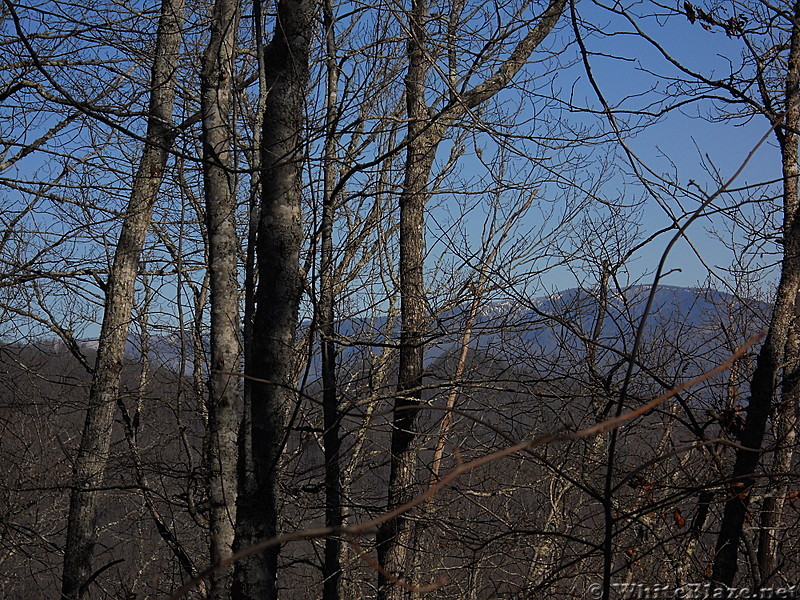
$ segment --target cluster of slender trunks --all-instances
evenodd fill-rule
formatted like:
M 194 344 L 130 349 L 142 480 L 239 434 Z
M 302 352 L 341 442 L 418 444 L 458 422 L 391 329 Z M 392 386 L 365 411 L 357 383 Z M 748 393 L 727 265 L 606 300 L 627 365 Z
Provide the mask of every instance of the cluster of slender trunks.
M 287 410 L 297 401 L 294 358 L 299 307 L 304 288 L 300 256 L 303 239 L 301 201 L 305 103 L 309 77 L 310 45 L 318 21 L 324 24 L 327 57 L 326 153 L 336 153 L 336 96 L 339 83 L 331 1 L 278 0 L 274 32 L 269 42 L 261 45 L 260 12 L 256 11 L 259 70 L 258 156 L 254 159 L 257 200 L 251 210 L 244 317 L 240 316 L 239 249 L 236 215 L 240 171 L 234 154 L 237 38 L 242 10 L 239 0 L 215 0 L 208 45 L 202 57 L 201 88 L 202 161 L 208 247 L 211 328 L 205 461 L 210 504 L 210 564 L 218 564 L 243 549 L 279 533 L 276 497 Z M 97 539 L 98 502 L 105 471 L 141 252 L 167 164 L 180 128 L 172 121 L 185 6 L 183 0 L 163 0 L 151 73 L 151 92 L 146 137 L 107 283 L 104 319 L 71 493 L 61 597 L 71 600 L 84 596 L 96 575 L 92 560 Z M 396 508 L 419 492 L 415 447 L 416 421 L 422 398 L 424 352 L 427 324 L 424 271 L 425 210 L 434 160 L 447 130 L 506 87 L 552 30 L 566 8 L 566 0 L 552 0 L 496 71 L 470 90 L 454 93 L 445 107 L 434 115 L 426 100 L 426 79 L 431 65 L 426 49 L 427 0 L 413 0 L 408 15 L 407 72 L 404 80 L 408 130 L 399 150 L 405 151 L 404 178 L 399 195 L 400 227 L 399 283 L 401 326 L 387 509 Z M 800 38 L 797 19 L 792 32 L 785 111 L 774 123 L 784 162 L 784 259 L 776 306 L 751 384 L 751 398 L 724 509 L 712 579 L 723 585 L 733 585 L 745 517 L 769 417 L 790 434 L 795 424 L 800 361 L 796 300 L 800 286 L 800 221 L 798 217 L 797 169 Z M 341 497 L 340 420 L 336 383 L 335 275 L 333 233 L 338 195 L 342 187 L 336 168 L 326 168 L 320 236 L 320 299 L 316 309 L 322 359 L 326 526 L 339 527 L 347 520 Z M 277 598 L 278 548 L 273 547 L 215 571 L 207 585 L 211 598 Z M 393 580 L 412 580 L 414 524 L 401 515 L 382 524 L 375 542 L 383 575 L 379 576 L 378 599 L 398 600 L 411 594 Z M 768 583 L 777 566 L 774 533 L 781 523 L 781 493 L 762 505 L 762 534 L 758 551 L 761 583 Z M 340 598 L 341 540 L 331 536 L 324 547 L 324 600 Z M 787 470 L 793 459 L 789 442 L 776 456 L 776 471 Z

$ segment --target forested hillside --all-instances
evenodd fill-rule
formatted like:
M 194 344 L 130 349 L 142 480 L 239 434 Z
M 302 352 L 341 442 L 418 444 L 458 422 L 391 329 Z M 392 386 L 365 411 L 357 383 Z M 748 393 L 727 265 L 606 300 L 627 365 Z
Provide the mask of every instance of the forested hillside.
M 154 598 L 375 600 L 683 597 L 788 597 L 799 577 L 796 432 L 800 398 L 800 202 L 797 178 L 800 122 L 800 4 L 566 1 L 354 3 L 331 0 L 86 2 L 0 0 L 0 596 L 7 598 Z

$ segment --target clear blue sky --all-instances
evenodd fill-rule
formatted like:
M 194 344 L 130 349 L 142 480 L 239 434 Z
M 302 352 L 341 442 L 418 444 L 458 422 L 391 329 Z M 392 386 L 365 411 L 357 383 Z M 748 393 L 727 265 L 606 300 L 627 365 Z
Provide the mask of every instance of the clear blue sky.
M 769 126 L 760 116 L 747 123 L 733 121 L 712 123 L 697 116 L 708 113 L 709 105 L 700 104 L 672 112 L 634 136 L 625 135 L 627 144 L 649 168 L 685 187 L 691 181 L 710 193 L 718 186 L 706 168 L 712 165 L 724 180 L 734 173 Z M 670 75 L 676 72 L 647 44 L 635 36 L 619 33 L 631 29 L 620 19 L 587 0 L 577 3 L 581 18 L 597 27 L 603 35 L 586 33 L 585 44 L 594 55 L 590 59 L 595 78 L 610 105 L 617 108 L 636 110 L 669 89 L 658 75 Z M 720 29 L 708 32 L 681 17 L 664 20 L 652 18 L 638 22 L 684 64 L 708 74 L 723 75 L 742 52 L 742 40 L 727 37 Z M 644 199 L 643 188 L 632 180 L 622 152 L 612 143 L 584 149 L 587 159 L 585 172 L 561 173 L 565 179 L 572 177 L 592 179 L 600 161 L 609 157 L 617 168 L 596 189 L 598 195 L 613 203 L 622 200 L 628 203 Z M 579 61 L 574 42 L 557 60 L 564 66 L 556 69 L 552 88 L 575 105 L 598 109 L 599 104 Z M 725 232 L 725 219 L 718 217 L 695 222 L 687 234 L 707 265 L 725 268 L 735 259 L 728 244 L 718 242 L 706 234 L 707 227 Z M 684 241 L 674 249 L 667 270 L 676 269 L 663 281 L 668 284 L 690 286 L 706 282 L 708 270 Z M 780 172 L 778 154 L 772 137 L 760 148 L 734 186 L 738 187 L 778 178 Z M 529 291 L 535 294 L 592 283 L 590 274 L 558 267 L 545 273 Z M 637 253 L 629 264 L 630 281 L 648 282 L 670 233 L 663 235 Z M 562 191 L 552 183 L 537 187 L 543 207 L 534 207 L 518 229 L 518 233 L 537 228 L 543 211 L 558 205 Z M 640 239 L 670 224 L 670 219 L 654 200 L 644 200 L 638 219 Z M 430 207 L 431 265 L 446 247 L 435 242 L 448 222 L 444 202 Z M 524 101 L 515 98 L 512 90 L 504 98 L 528 104 L 524 108 L 539 119 L 526 126 L 532 138 L 548 125 L 544 116 L 535 114 L 543 100 Z M 479 249 L 483 221 L 481 209 L 476 211 L 463 231 L 474 249 Z M 697 205 L 697 199 L 662 192 L 662 200 L 673 211 L 690 210 Z M 564 120 L 608 129 L 604 117 L 562 113 Z M 567 13 L 563 18 L 558 37 L 548 43 L 551 48 L 563 47 L 573 36 Z M 540 167 L 530 166 L 531 176 L 542 176 L 542 165 L 559 173 L 558 157 L 542 156 Z M 33 155 L 19 167 L 29 174 L 45 167 L 40 156 Z M 460 171 L 466 177 L 482 169 L 474 157 L 465 156 Z M 75 148 L 59 147 L 61 152 L 88 152 L 85 141 L 77 137 L 73 142 Z M 522 77 L 536 73 L 544 67 L 531 64 Z M 114 200 L 120 205 L 124 204 L 125 190 L 119 190 Z M 463 232 L 451 229 L 448 234 L 456 238 Z M 764 282 L 774 281 L 774 270 Z M 711 283 L 724 290 L 721 280 Z M 771 257 L 765 256 L 762 263 L 769 264 Z
M 598 195 L 610 201 L 643 201 L 638 217 L 640 239 L 671 224 L 671 219 L 659 203 L 680 217 L 696 208 L 703 193 L 712 193 L 738 170 L 760 139 L 770 130 L 765 117 L 713 122 L 707 118 L 718 114 L 708 100 L 669 112 L 634 135 L 625 133 L 625 140 L 631 150 L 654 173 L 689 189 L 690 195 L 667 186 L 659 190 L 660 201 L 648 197 L 644 187 L 637 183 L 623 153 L 611 143 L 587 150 L 587 170 L 597 168 L 597 162 L 614 152 L 617 170 L 598 187 Z M 679 73 L 651 45 L 632 33 L 629 23 L 586 0 L 578 4 L 581 18 L 597 27 L 603 33 L 585 33 L 593 74 L 608 104 L 618 110 L 640 110 L 673 91 L 661 76 L 673 77 Z M 716 216 L 695 221 L 687 232 L 691 245 L 681 240 L 671 252 L 664 283 L 685 286 L 710 284 L 723 290 L 733 279 L 723 271 L 737 258 L 730 241 L 744 241 L 740 234 L 728 232 L 726 217 Z M 727 37 L 720 27 L 709 32 L 681 16 L 668 19 L 647 18 L 637 23 L 678 60 L 690 68 L 710 77 L 724 77 L 738 62 L 744 45 L 741 39 Z M 577 56 L 577 46 L 573 43 L 559 61 L 573 65 L 557 70 L 554 87 L 570 97 L 573 104 L 597 110 L 601 107 Z M 780 159 L 773 134 L 753 155 L 732 188 L 749 186 L 780 178 Z M 672 232 L 662 235 L 635 254 L 629 265 L 630 281 L 648 283 Z M 540 278 L 541 290 L 570 288 L 580 284 L 591 285 L 591 276 L 559 267 Z M 718 207 L 762 197 L 780 188 L 773 185 L 722 197 L 713 204 Z M 761 268 L 774 262 L 775 255 L 754 256 L 749 264 L 765 276 L 758 287 L 767 291 L 775 280 L 776 271 Z M 572 114 L 564 118 L 608 128 L 607 122 L 601 117 Z M 472 223 L 471 242 L 477 247 L 482 221 L 477 215 Z M 560 44 L 572 35 L 568 13 L 564 18 Z M 437 239 L 437 214 L 432 213 L 430 239 Z M 535 227 L 539 214 L 534 210 L 525 225 Z M 556 197 L 559 190 L 546 185 L 541 193 Z M 716 231 L 723 241 L 708 233 L 709 229 Z M 768 224 L 762 219 L 759 226 L 767 230 Z M 759 219 L 746 211 L 749 219 Z M 709 266 L 715 275 L 709 279 Z

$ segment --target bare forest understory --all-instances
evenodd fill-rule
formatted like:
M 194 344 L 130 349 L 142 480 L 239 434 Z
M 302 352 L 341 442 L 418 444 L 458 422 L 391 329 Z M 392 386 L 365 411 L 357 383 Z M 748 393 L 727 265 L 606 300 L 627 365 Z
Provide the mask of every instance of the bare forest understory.
M 800 124 L 800 3 L 728 0 L 708 4 L 558 0 L 498 2 L 420 0 L 365 4 L 329 0 L 94 2 L 0 0 L 0 595 L 10 599 L 511 600 L 550 598 L 800 597 L 800 475 L 796 450 L 800 397 L 800 237 L 798 167 Z

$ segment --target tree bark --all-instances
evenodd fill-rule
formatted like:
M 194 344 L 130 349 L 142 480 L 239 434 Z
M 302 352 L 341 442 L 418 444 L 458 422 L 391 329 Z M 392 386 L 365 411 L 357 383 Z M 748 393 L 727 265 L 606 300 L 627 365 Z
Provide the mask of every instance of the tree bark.
M 762 587 L 768 587 L 771 581 L 777 574 L 779 568 L 778 553 L 780 538 L 778 534 L 781 528 L 786 496 L 789 490 L 785 480 L 785 474 L 790 472 L 795 449 L 799 412 L 797 403 L 800 396 L 800 373 L 797 366 L 800 359 L 800 331 L 798 331 L 798 310 L 800 306 L 795 299 L 795 313 L 785 354 L 786 368 L 781 396 L 781 402 L 776 405 L 773 417 L 773 427 L 776 446 L 771 466 L 771 475 L 777 478 L 772 494 L 766 496 L 762 504 L 758 548 L 759 582 Z
M 428 6 L 425 0 L 413 0 L 409 15 L 408 70 L 405 80 L 408 126 L 406 159 L 403 187 L 400 194 L 400 265 L 401 327 L 397 394 L 394 405 L 388 504 L 389 511 L 413 498 L 416 478 L 416 422 L 422 398 L 426 309 L 424 278 L 425 230 L 424 216 L 426 203 L 430 195 L 428 184 L 438 147 L 448 127 L 470 110 L 486 102 L 507 86 L 527 61 L 530 55 L 554 28 L 566 5 L 566 0 L 552 0 L 546 10 L 508 57 L 485 81 L 460 96 L 456 96 L 436 120 L 432 120 L 425 97 L 425 85 L 429 67 L 425 44 Z M 402 515 L 383 523 L 376 538 L 379 564 L 393 577 L 408 581 L 413 574 L 409 573 L 414 532 L 407 515 Z M 410 597 L 410 592 L 380 574 L 378 584 L 378 600 L 398 600 Z
M 751 383 L 751 397 L 747 409 L 744 429 L 740 437 L 742 448 L 737 451 L 716 548 L 711 580 L 718 584 L 732 587 L 737 571 L 738 552 L 751 493 L 756 482 L 755 476 L 768 420 L 772 412 L 781 373 L 788 374 L 784 369 L 785 352 L 792 333 L 796 301 L 800 282 L 800 221 L 797 217 L 798 205 L 798 125 L 800 121 L 800 30 L 800 3 L 795 3 L 786 79 L 784 126 L 776 131 L 782 153 L 784 221 L 783 225 L 784 251 L 780 281 L 767 337 L 760 351 Z
M 240 8 L 238 0 L 217 0 L 213 9 L 210 40 L 202 60 L 201 89 L 203 145 L 203 173 L 208 243 L 211 327 L 210 336 L 210 368 L 205 467 L 209 494 L 210 564 L 217 564 L 232 554 L 236 514 L 238 434 L 242 399 L 238 375 L 241 351 L 240 343 L 239 288 L 237 276 L 238 239 L 236 229 L 236 178 L 232 153 L 234 138 L 232 118 L 237 32 Z M 226 598 L 230 592 L 232 568 L 215 570 L 211 579 L 211 595 L 216 598 Z
M 410 16 L 410 36 L 408 44 L 409 66 L 405 81 L 408 122 L 408 140 L 403 187 L 400 196 L 400 246 L 399 267 L 401 310 L 401 323 L 397 395 L 394 406 L 388 503 L 389 510 L 410 500 L 413 495 L 416 476 L 416 453 L 413 444 L 416 434 L 416 420 L 422 398 L 425 314 L 424 265 L 424 208 L 429 195 L 427 190 L 430 173 L 441 136 L 434 140 L 426 131 L 428 114 L 425 96 L 425 81 L 428 69 L 424 46 L 427 0 L 413 0 Z M 406 514 L 383 523 L 377 534 L 378 559 L 384 570 L 394 577 L 405 580 L 409 578 L 407 569 L 411 564 L 411 549 L 414 530 Z M 379 579 L 378 598 L 382 600 L 409 597 L 408 591 L 381 575 Z
M 183 0 L 163 0 L 157 33 L 155 53 L 151 74 L 151 89 L 145 145 L 133 184 L 107 283 L 105 307 L 96 360 L 89 396 L 89 404 L 74 472 L 74 485 L 70 498 L 61 592 L 64 599 L 79 598 L 85 594 L 92 574 L 92 562 L 96 540 L 97 504 L 106 469 L 125 347 L 129 330 L 139 260 L 170 149 L 174 141 L 175 133 L 171 125 L 184 9 Z
M 326 128 L 324 154 L 324 183 L 320 238 L 320 279 L 319 324 L 321 351 L 321 364 L 323 391 L 323 438 L 325 469 L 325 526 L 330 527 L 341 527 L 344 521 L 344 513 L 342 503 L 340 417 L 336 376 L 337 350 L 335 340 L 335 281 L 333 233 L 337 196 L 334 192 L 338 163 L 336 159 L 338 108 L 339 68 L 337 63 L 333 8 L 331 0 L 325 0 L 322 7 L 326 49 Z M 339 600 L 340 596 L 342 538 L 329 536 L 325 539 L 322 600 Z
M 251 476 L 242 482 L 237 525 L 237 548 L 245 548 L 262 539 L 274 536 L 277 530 L 276 492 L 279 456 L 285 432 L 283 422 L 286 408 L 296 401 L 294 378 L 295 341 L 302 282 L 300 252 L 302 239 L 301 218 L 301 192 L 305 103 L 309 74 L 309 46 L 314 24 L 314 0 L 282 0 L 278 3 L 275 33 L 266 50 L 265 66 L 267 95 L 263 115 L 261 161 L 261 208 L 258 227 L 257 260 L 258 280 L 252 342 L 252 363 L 245 366 L 248 374 L 261 380 L 252 384 L 251 411 Z M 235 570 L 234 598 L 271 599 L 277 596 L 276 581 L 279 548 L 272 548 L 238 561 Z

